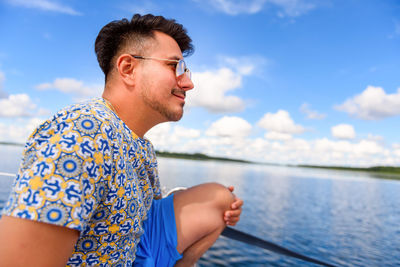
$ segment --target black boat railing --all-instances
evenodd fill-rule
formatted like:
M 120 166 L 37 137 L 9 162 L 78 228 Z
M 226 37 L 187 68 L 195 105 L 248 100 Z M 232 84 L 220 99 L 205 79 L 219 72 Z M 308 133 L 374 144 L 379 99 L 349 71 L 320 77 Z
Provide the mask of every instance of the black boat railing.
M 320 265 L 330 267 L 335 267 L 335 265 L 318 260 L 301 254 L 290 250 L 268 241 L 259 238 L 251 235 L 229 227 L 226 227 L 224 231 L 221 234 L 221 235 L 234 240 L 246 243 L 247 244 L 255 246 L 283 255 L 296 258 L 301 260 Z

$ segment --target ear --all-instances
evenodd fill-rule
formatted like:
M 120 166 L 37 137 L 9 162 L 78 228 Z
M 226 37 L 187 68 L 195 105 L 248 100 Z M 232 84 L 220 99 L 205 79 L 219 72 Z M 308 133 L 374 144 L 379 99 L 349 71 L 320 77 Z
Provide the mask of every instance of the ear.
M 123 54 L 118 57 L 116 64 L 117 64 L 117 69 L 120 77 L 122 81 L 128 85 L 133 86 L 134 86 L 135 82 L 134 81 L 136 68 L 137 64 L 137 60 L 128 54 Z

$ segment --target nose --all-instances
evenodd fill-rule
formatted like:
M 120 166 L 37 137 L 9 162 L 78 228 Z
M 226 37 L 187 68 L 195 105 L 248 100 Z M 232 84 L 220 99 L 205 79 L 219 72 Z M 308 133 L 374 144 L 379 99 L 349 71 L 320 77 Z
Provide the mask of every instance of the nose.
M 178 77 L 177 78 L 177 82 L 179 87 L 184 90 L 187 91 L 188 91 L 194 88 L 194 85 L 191 79 L 185 74 L 182 75 Z

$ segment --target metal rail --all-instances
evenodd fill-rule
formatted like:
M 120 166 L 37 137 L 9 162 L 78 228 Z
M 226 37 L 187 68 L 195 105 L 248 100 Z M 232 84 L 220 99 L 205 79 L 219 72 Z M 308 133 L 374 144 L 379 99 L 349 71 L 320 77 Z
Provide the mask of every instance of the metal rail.
M 335 267 L 337 266 L 303 255 L 285 248 L 268 241 L 259 238 L 251 235 L 232 228 L 227 226 L 221 235 L 234 240 L 246 243 L 247 244 L 259 247 L 273 252 L 287 256 L 292 257 L 306 261 L 324 266 L 331 267 Z

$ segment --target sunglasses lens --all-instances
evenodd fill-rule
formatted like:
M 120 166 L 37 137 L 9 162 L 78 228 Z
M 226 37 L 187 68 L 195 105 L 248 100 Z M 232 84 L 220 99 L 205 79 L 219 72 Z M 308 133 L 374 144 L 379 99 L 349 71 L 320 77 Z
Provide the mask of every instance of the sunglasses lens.
M 189 69 L 188 69 L 184 60 L 180 60 L 177 65 L 176 68 L 176 76 L 178 77 L 186 73 L 186 74 L 189 78 L 190 80 L 191 78 L 191 73 Z
M 183 74 L 184 74 L 186 67 L 186 65 L 184 61 L 182 60 L 180 60 L 177 65 L 176 68 L 176 75 L 179 76 Z
M 191 81 L 192 76 L 191 78 L 192 74 L 191 76 L 191 71 L 188 69 L 185 70 L 186 75 L 187 75 Z

